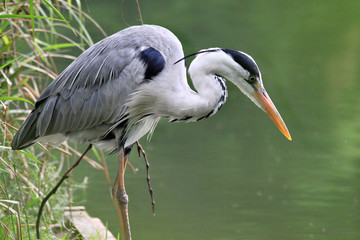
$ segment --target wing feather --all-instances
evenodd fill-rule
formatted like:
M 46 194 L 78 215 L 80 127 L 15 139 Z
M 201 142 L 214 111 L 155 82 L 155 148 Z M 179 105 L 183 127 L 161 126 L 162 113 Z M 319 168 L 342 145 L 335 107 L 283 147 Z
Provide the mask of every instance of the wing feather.
M 57 97 L 51 97 L 53 98 L 49 98 L 49 100 L 45 102 L 43 109 L 38 117 L 36 133 L 39 137 L 40 136 L 44 135 L 49 127 L 53 114 L 54 108 L 57 101 Z
M 93 127 L 99 124 L 106 123 L 110 125 L 114 124 L 117 119 L 121 119 L 120 115 L 125 113 L 125 104 L 129 94 L 135 91 L 136 85 L 132 84 L 128 74 L 123 73 L 124 69 L 130 66 L 136 55 L 135 51 L 128 48 L 122 49 L 113 49 L 103 46 L 101 53 L 94 51 L 85 52 L 66 69 L 42 94 L 35 105 L 35 109 L 29 116 L 18 133 L 16 135 L 12 145 L 13 149 L 21 149 L 35 142 L 37 138 L 49 135 L 60 133 L 65 135 L 72 131 L 76 131 Z M 81 61 L 85 58 L 96 59 L 91 61 Z

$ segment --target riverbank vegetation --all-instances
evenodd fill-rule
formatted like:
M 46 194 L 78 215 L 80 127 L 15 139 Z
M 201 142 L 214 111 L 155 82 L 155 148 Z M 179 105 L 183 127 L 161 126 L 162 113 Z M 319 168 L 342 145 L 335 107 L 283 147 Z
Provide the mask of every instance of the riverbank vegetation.
M 0 236 L 4 239 L 35 239 L 35 224 L 40 203 L 44 197 L 54 186 L 62 173 L 70 164 L 69 159 L 75 160 L 80 153 L 66 143 L 56 147 L 49 145 L 36 144 L 23 150 L 12 151 L 11 146 L 12 138 L 32 108 L 40 94 L 51 81 L 56 78 L 59 72 L 58 66 L 72 61 L 78 53 L 94 43 L 86 27 L 93 24 L 104 37 L 105 34 L 95 21 L 83 11 L 80 1 L 51 1 L 46 0 L 32 1 L 5 1 L 0 2 L 0 130 Z M 41 220 L 41 231 L 43 239 L 58 239 L 53 230 L 52 225 L 63 226 L 61 221 L 64 207 L 72 204 L 72 192 L 85 184 L 74 184 L 70 181 L 59 189 L 46 205 Z M 90 158 L 86 158 L 87 162 L 98 169 L 103 166 Z M 94 151 L 96 158 L 101 159 L 101 155 Z M 62 238 L 69 239 L 70 233 Z

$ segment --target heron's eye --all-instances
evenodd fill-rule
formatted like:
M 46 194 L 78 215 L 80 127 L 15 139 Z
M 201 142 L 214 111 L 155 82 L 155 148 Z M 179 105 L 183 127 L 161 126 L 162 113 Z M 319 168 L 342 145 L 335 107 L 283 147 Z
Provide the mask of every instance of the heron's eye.
M 248 78 L 248 82 L 251 84 L 256 82 L 256 77 L 255 76 L 251 76 Z

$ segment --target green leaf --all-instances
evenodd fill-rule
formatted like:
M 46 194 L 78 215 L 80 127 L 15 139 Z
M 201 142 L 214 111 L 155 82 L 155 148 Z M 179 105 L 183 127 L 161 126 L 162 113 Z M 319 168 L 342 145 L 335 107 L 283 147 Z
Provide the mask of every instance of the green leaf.
M 75 47 L 76 45 L 72 43 L 61 43 L 63 44 L 58 44 L 50 45 L 46 47 L 43 48 L 43 50 L 47 50 L 58 49 L 62 48 Z
M 41 164 L 44 164 L 36 158 L 36 157 L 29 153 L 23 150 L 16 150 L 18 151 L 29 158 Z
M 20 58 L 22 56 L 20 56 L 16 58 L 8 61 L 4 64 L 1 66 L 0 65 L 0 70 L 4 68 L 13 62 Z
M 0 14 L 0 19 L 3 18 L 37 18 L 53 20 L 57 21 L 64 22 L 67 24 L 68 24 L 68 22 L 58 18 L 47 17 L 30 15 L 18 14 Z
M 18 97 L 0 97 L 0 101 L 6 101 L 11 100 L 20 101 L 24 101 L 29 103 L 33 106 L 35 106 L 35 104 L 29 100 L 24 98 Z
M 101 157 L 98 151 L 94 146 L 92 149 L 92 150 L 95 156 L 98 160 L 100 163 L 101 161 Z
M 29 0 L 30 8 L 30 16 L 34 16 L 33 5 L 33 0 Z M 31 17 L 31 21 L 32 29 L 33 36 L 34 36 L 35 24 L 34 19 L 35 18 Z
M 59 21 L 63 21 L 68 24 L 68 22 L 66 20 L 55 18 L 39 16 L 31 15 L 14 14 L 3 14 L 1 15 L 0 13 L 0 19 L 3 18 L 35 18 L 46 19 Z
M 66 22 L 66 23 L 76 36 L 76 33 L 72 27 L 64 17 L 50 2 L 46 0 L 41 0 L 45 3 L 59 16 L 62 20 Z
M 26 208 L 26 213 L 28 211 L 33 204 L 38 202 L 41 200 L 38 198 L 33 199 L 31 202 L 30 202 Z

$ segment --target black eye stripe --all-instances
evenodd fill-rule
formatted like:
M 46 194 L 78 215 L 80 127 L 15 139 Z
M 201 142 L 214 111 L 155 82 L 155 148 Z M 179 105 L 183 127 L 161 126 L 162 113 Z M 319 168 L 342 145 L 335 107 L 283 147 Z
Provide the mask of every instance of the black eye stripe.
M 259 70 L 255 62 L 245 54 L 241 52 L 235 50 L 227 49 L 220 49 L 224 52 L 231 56 L 234 60 L 236 62 L 249 72 L 252 76 L 259 76 Z

